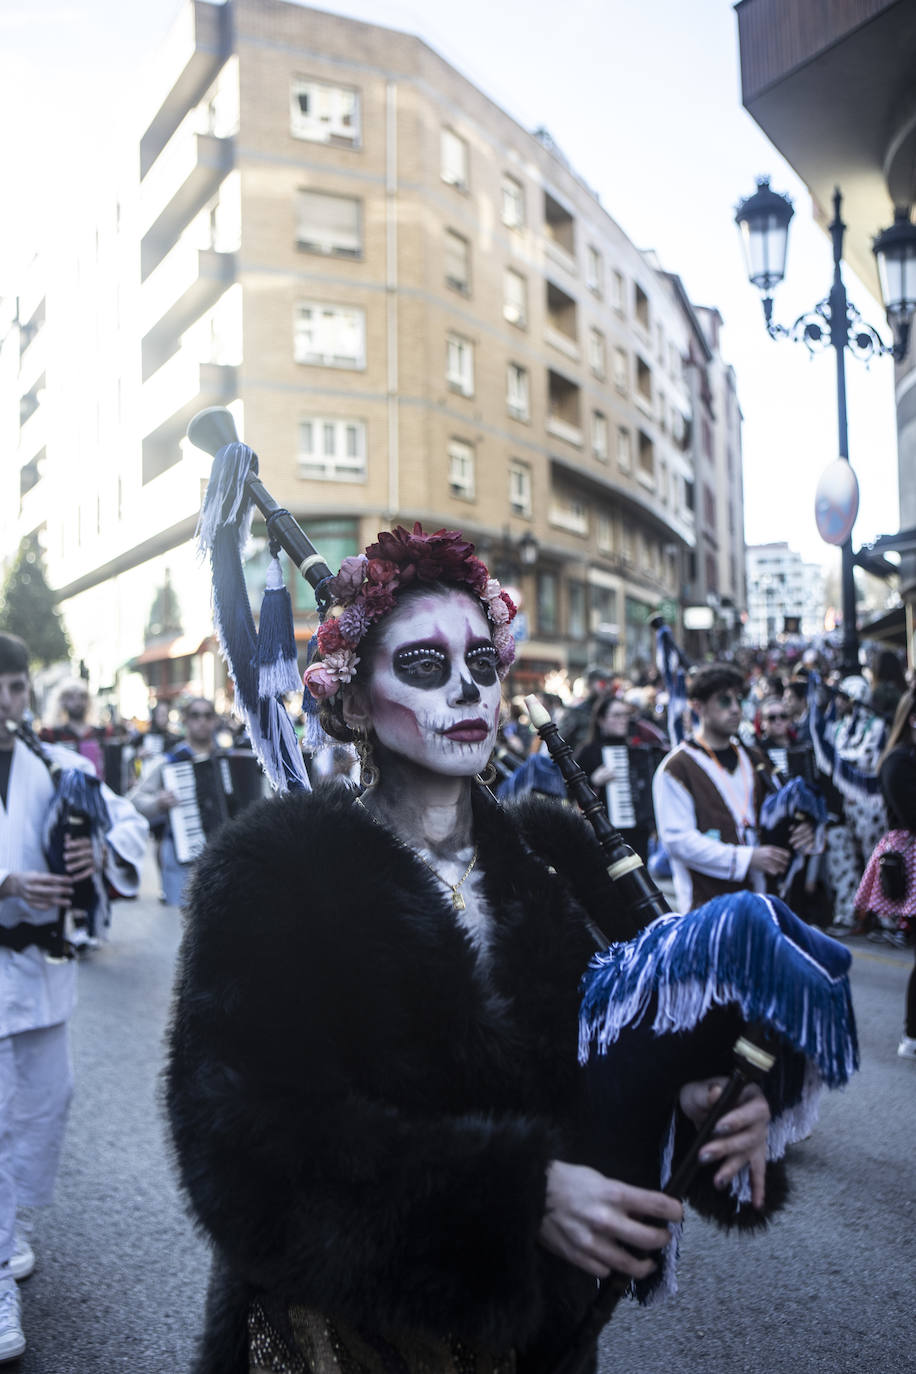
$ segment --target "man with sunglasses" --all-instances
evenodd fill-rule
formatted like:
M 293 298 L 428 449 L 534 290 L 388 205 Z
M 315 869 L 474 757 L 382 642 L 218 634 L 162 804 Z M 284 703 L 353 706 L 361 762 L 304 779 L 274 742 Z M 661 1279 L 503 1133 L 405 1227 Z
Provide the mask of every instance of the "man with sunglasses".
M 771 787 L 769 762 L 756 750 L 746 748 L 737 737 L 745 691 L 744 677 L 728 664 L 710 664 L 695 671 L 687 684 L 688 698 L 699 725 L 661 764 L 652 783 L 658 836 L 670 857 L 678 910 L 689 911 L 719 895 L 747 889 L 765 891 L 767 877 L 783 874 L 790 860 L 790 850 L 778 846 L 759 844 L 757 835 L 760 806 Z M 795 827 L 789 839 L 795 849 L 805 849 L 813 840 L 813 828 L 803 825 Z
M 157 853 L 162 885 L 162 901 L 168 905 L 181 906 L 191 868 L 191 864 L 180 862 L 176 853 L 170 813 L 181 804 L 180 800 L 163 782 L 163 767 L 169 763 L 188 762 L 199 763 L 218 754 L 215 739 L 219 721 L 213 702 L 203 697 L 195 697 L 185 703 L 182 712 L 185 737 L 184 742 L 158 759 L 129 795 L 135 807 L 150 823 L 151 827 L 164 826 Z

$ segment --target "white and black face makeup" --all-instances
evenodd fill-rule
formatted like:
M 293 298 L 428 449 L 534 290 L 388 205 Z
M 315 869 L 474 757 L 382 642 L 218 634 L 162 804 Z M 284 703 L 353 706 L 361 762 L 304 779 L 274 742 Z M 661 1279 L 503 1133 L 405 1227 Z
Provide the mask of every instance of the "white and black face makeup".
M 428 771 L 455 777 L 472 776 L 485 768 L 496 737 L 501 697 L 497 653 L 492 643 L 491 626 L 478 600 L 464 592 L 445 595 L 430 593 L 415 596 L 387 617 L 375 651 L 366 691 L 370 723 L 381 746 Z

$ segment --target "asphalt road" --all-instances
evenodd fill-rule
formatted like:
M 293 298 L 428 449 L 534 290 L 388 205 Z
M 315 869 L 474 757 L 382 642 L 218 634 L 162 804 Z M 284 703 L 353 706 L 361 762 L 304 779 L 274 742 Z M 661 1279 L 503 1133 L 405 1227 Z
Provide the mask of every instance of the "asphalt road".
M 723 1236 L 694 1216 L 686 1224 L 678 1295 L 648 1309 L 622 1303 L 602 1340 L 601 1374 L 895 1374 L 916 1374 L 916 1330 L 913 1319 L 916 1266 L 916 1063 L 896 1058 L 905 984 L 913 955 L 856 941 L 853 982 L 862 1048 L 863 1069 L 847 1091 L 826 1097 L 815 1133 L 792 1151 L 795 1201 L 765 1236 L 745 1239 Z M 39 1218 L 35 1234 L 40 1266 L 22 1288 L 28 1349 L 15 1374 L 185 1374 L 189 1367 L 206 1284 L 207 1252 L 183 1212 L 170 1163 L 157 1091 L 180 917 L 156 902 L 150 874 L 144 899 L 116 908 L 112 943 L 82 966 L 80 1004 L 72 1027 L 77 1086 L 55 1205 Z

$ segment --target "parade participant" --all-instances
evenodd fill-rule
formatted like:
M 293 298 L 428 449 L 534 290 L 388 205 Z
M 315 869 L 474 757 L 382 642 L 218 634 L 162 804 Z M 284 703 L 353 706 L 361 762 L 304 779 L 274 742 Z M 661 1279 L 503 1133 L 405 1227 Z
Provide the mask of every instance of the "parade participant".
M 186 735 L 184 741 L 160 756 L 149 768 L 129 795 L 129 799 L 146 818 L 154 832 L 158 832 L 157 858 L 162 886 L 161 900 L 167 905 L 181 906 L 191 870 L 191 860 L 182 858 L 176 850 L 175 812 L 181 810 L 183 800 L 165 784 L 163 773 L 165 765 L 179 763 L 199 763 L 220 757 L 214 738 L 219 722 L 213 702 L 198 696 L 185 702 L 181 715 Z
M 687 685 L 688 699 L 700 723 L 698 728 L 666 757 L 654 776 L 653 795 L 659 839 L 670 857 L 678 910 L 688 911 L 718 895 L 747 889 L 765 891 L 767 876 L 784 874 L 791 858 L 788 848 L 757 843 L 757 830 L 761 803 L 769 790 L 769 764 L 735 738 L 741 720 L 745 683 L 741 672 L 726 664 L 711 664 L 694 671 Z M 813 828 L 804 824 L 794 827 L 790 839 L 793 849 L 803 849 L 813 841 Z
M 622 697 L 609 695 L 600 698 L 594 709 L 591 735 L 584 747 L 579 750 L 576 759 L 603 801 L 610 819 L 629 845 L 647 862 L 650 836 L 655 828 L 652 800 L 652 781 L 654 773 L 665 752 L 660 733 L 653 727 L 636 719 L 633 710 Z
M 875 783 L 879 760 L 887 735 L 887 723 L 871 709 L 871 690 L 862 674 L 852 674 L 841 679 L 833 694 L 833 719 L 828 728 L 833 750 L 833 779 L 843 796 L 843 818 L 841 824 L 831 827 L 827 839 L 829 874 L 834 896 L 834 924 L 831 933 L 841 937 L 866 933 L 868 923 L 864 914 L 856 911 L 855 898 L 868 858 L 887 829 L 886 809 Z M 874 794 L 865 794 L 857 783 L 858 776 L 870 779 Z
M 0 1361 L 16 1358 L 25 1348 L 16 1281 L 29 1275 L 35 1256 L 23 1227 L 23 1210 L 48 1205 L 52 1199 L 72 1086 L 67 1026 L 76 1000 L 76 960 L 49 957 L 49 935 L 57 925 L 57 911 L 70 905 L 76 884 L 96 872 L 97 858 L 90 838 L 65 841 L 66 874 L 49 873 L 41 838 L 56 788 L 48 765 L 91 771 L 89 762 L 56 745 L 46 745 L 41 758 L 22 741 L 21 728 L 29 701 L 28 647 L 15 636 L 0 634 Z M 102 785 L 111 823 L 105 838 L 103 869 L 106 882 L 121 896 L 136 896 L 147 831 L 146 823 L 129 804 Z
M 856 907 L 863 912 L 874 912 L 911 937 L 916 931 L 916 689 L 910 688 L 901 697 L 885 748 L 879 761 L 879 778 L 888 813 L 889 831 L 881 840 L 869 862 L 856 898 Z M 907 982 L 904 1033 L 898 1046 L 898 1056 L 916 1060 L 916 970 L 915 966 Z M 896 854 L 897 888 L 881 878 L 881 871 L 888 863 L 888 854 Z
M 457 532 L 423 533 L 384 532 L 362 557 L 344 560 L 305 680 L 331 736 L 357 744 L 365 792 L 336 787 L 288 793 L 254 807 L 224 829 L 202 858 L 189 892 L 170 1040 L 167 1100 L 183 1185 L 215 1248 L 215 1265 L 198 1374 L 247 1374 L 251 1371 L 398 1368 L 406 1373 L 539 1368 L 563 1347 L 600 1274 L 646 1275 L 655 1263 L 631 1253 L 662 1248 L 681 1207 L 663 1194 L 606 1178 L 581 1162 L 577 984 L 594 948 L 585 911 L 612 934 L 619 925 L 601 852 L 577 814 L 541 801 L 506 812 L 476 782 L 497 737 L 501 678 L 512 660 L 511 603 Z M 755 1204 L 762 1204 L 767 1108 L 751 1091 L 711 1147 L 719 1188 L 750 1163 Z M 697 1083 L 680 1089 L 680 1103 L 696 1121 L 715 1090 Z
M 89 761 L 97 777 L 105 780 L 105 765 L 104 748 L 105 742 L 113 737 L 114 732 L 110 727 L 98 726 L 90 722 L 90 697 L 85 682 L 79 678 L 65 680 L 58 688 L 56 709 L 52 713 L 55 718 L 55 723 L 42 729 L 39 734 L 42 741 L 61 745 L 74 751 Z

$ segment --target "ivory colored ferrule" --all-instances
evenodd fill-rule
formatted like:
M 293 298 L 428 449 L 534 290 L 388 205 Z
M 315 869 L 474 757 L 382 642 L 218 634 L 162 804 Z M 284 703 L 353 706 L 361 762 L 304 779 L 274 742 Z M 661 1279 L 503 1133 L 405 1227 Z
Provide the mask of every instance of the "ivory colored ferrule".
M 528 695 L 523 699 L 532 725 L 538 730 L 551 722 L 550 714 L 535 695 Z
M 644 867 L 640 856 L 634 853 L 608 866 L 607 872 L 612 880 L 616 880 L 626 874 L 639 868 Z
M 771 1070 L 775 1062 L 775 1056 L 769 1053 L 742 1036 L 735 1042 L 734 1053 L 742 1057 L 755 1067 L 766 1074 Z
M 302 561 L 299 566 L 300 574 L 305 578 L 309 570 L 314 566 L 318 564 L 325 564 L 324 556 L 318 553 L 314 553 Z

